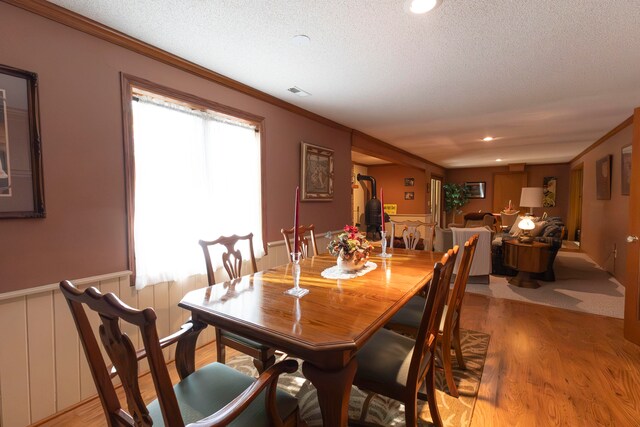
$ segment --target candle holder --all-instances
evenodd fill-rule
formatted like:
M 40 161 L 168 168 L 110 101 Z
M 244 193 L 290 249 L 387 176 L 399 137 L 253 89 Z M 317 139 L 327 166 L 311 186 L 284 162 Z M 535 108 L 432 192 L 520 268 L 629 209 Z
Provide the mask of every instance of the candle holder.
M 294 296 L 298 298 L 302 297 L 308 293 L 309 293 L 309 289 L 300 288 L 299 284 L 300 278 L 300 268 L 301 252 L 291 252 L 292 266 L 292 274 L 294 283 L 294 287 L 285 291 L 285 293 Z
M 386 251 L 387 248 L 386 231 L 381 231 L 382 241 L 381 240 L 382 249 L 382 253 L 379 255 L 383 258 L 388 258 L 392 257 L 392 254 L 388 254 Z

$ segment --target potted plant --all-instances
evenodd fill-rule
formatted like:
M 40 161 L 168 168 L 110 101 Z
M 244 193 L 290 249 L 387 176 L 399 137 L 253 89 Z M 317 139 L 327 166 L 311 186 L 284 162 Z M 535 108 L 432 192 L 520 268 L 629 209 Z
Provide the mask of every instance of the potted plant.
M 468 203 L 468 191 L 466 187 L 462 184 L 448 183 L 443 185 L 444 196 L 445 200 L 445 211 L 448 213 L 453 211 L 452 220 L 455 223 L 456 214 L 463 212 L 459 209 L 463 206 Z

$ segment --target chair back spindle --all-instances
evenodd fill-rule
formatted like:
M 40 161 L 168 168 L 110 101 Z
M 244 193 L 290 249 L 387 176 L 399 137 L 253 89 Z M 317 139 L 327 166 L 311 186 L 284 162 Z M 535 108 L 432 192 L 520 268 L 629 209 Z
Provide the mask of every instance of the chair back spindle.
M 222 255 L 222 264 L 230 280 L 236 279 L 242 276 L 242 255 L 240 250 L 236 248 L 236 244 L 240 241 L 247 241 L 249 246 L 249 253 L 252 270 L 253 273 L 257 272 L 257 265 L 254 252 L 253 241 L 253 232 L 243 236 L 234 235 L 230 236 L 222 236 L 215 240 L 211 241 L 200 240 L 199 243 L 203 250 L 207 269 L 208 283 L 210 286 L 216 283 L 213 265 L 211 260 L 210 247 L 217 245 L 221 245 L 225 247 L 226 251 Z
M 302 254 L 302 258 L 307 258 L 319 254 L 315 234 L 315 226 L 312 224 L 308 226 L 303 225 L 298 227 L 298 235 L 299 247 Z M 293 227 L 289 229 L 281 229 L 281 234 L 283 235 L 288 256 L 291 261 L 291 254 L 293 251 L 294 242 L 292 242 L 294 233 L 294 229 Z M 310 245 L 313 249 L 313 255 L 310 253 Z M 305 236 L 309 232 L 309 237 Z

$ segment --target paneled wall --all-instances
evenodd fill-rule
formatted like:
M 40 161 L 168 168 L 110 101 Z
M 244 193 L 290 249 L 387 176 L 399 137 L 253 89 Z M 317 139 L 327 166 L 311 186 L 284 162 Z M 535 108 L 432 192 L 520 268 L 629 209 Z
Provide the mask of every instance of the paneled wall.
M 38 421 L 96 394 L 95 387 L 68 308 L 65 300 L 55 284 L 19 293 L 0 294 L 0 402 L 0 427 L 22 427 Z M 160 337 L 177 330 L 189 317 L 188 312 L 178 307 L 178 303 L 187 292 L 207 285 L 206 275 L 192 277 L 181 283 L 162 283 L 137 291 L 129 285 L 129 272 L 119 272 L 98 277 L 76 280 L 81 290 L 93 285 L 103 293 L 114 292 L 128 305 L 139 308 L 154 307 L 158 317 L 157 323 Z M 269 243 L 269 253 L 258 261 L 258 269 L 263 270 L 287 263 L 287 255 L 283 241 Z M 214 340 L 213 328 L 208 328 L 201 334 L 199 346 Z M 124 328 L 139 349 L 142 345 L 135 327 Z M 319 251 L 324 252 L 328 241 L 325 235 L 317 235 Z M 172 360 L 174 349 L 166 349 L 166 360 Z M 91 320 L 96 327 L 100 323 L 96 315 Z M 216 277 L 226 277 L 224 272 L 218 270 Z M 142 364 L 141 368 L 145 373 L 149 368 Z M 249 268 L 248 263 L 244 263 L 243 268 Z
M 581 249 L 586 253 L 599 265 L 614 275 L 621 283 L 626 284 L 628 279 L 626 270 L 627 248 L 626 237 L 628 233 L 629 221 L 629 195 L 621 195 L 621 148 L 632 143 L 633 137 L 633 125 L 631 123 L 601 141 L 601 143 L 572 162 L 570 167 L 574 168 L 583 165 L 583 187 L 582 210 L 581 239 Z M 607 200 L 598 200 L 596 193 L 596 162 L 607 155 L 611 155 L 611 198 Z

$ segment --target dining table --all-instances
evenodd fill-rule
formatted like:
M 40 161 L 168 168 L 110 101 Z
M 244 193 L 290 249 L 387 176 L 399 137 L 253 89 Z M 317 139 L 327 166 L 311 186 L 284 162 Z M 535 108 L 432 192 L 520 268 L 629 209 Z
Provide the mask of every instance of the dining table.
M 348 407 L 350 392 L 357 367 L 356 354 L 373 334 L 384 326 L 402 306 L 428 284 L 432 276 L 435 262 L 439 261 L 443 254 L 438 252 L 400 249 L 388 249 L 389 258 L 380 257 L 380 248 L 375 248 L 368 261 L 366 274 L 347 279 L 324 278 L 322 272 L 336 265 L 336 258 L 328 254 L 320 254 L 300 261 L 300 286 L 310 291 L 301 298 L 284 293 L 293 286 L 293 264 L 289 263 L 225 282 L 188 292 L 178 305 L 190 312 L 195 331 L 185 342 L 179 343 L 176 353 L 176 364 L 183 377 L 193 370 L 197 334 L 208 324 L 262 343 L 302 360 L 302 373 L 316 388 L 324 426 L 346 426 L 348 421 Z

